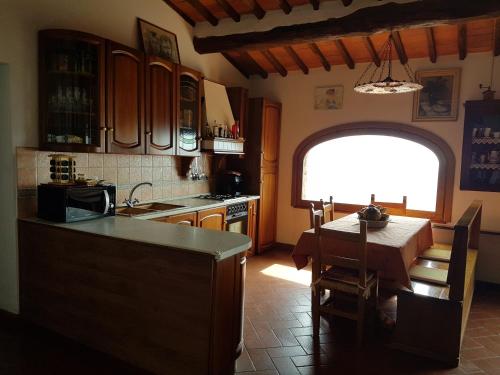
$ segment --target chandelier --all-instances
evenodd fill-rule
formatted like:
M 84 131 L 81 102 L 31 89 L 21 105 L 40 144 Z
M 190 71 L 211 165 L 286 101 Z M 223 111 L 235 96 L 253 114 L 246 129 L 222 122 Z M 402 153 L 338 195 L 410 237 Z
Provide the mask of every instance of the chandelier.
M 405 93 L 417 91 L 423 88 L 423 86 L 416 82 L 414 74 L 408 63 L 402 64 L 409 80 L 396 80 L 392 78 L 392 52 L 393 38 L 391 32 L 388 39 L 384 44 L 379 55 L 380 55 L 382 62 L 378 67 L 373 61 L 369 64 L 361 76 L 355 84 L 354 90 L 357 92 L 367 94 L 392 94 Z M 368 81 L 364 80 L 366 77 L 370 77 Z

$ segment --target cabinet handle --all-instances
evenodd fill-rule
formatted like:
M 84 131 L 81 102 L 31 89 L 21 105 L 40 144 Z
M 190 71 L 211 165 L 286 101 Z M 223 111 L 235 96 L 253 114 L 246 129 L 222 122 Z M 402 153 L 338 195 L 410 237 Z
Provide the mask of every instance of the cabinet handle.
M 240 265 L 244 265 L 246 263 L 247 259 L 245 256 L 241 258 L 240 261 Z
M 110 128 L 108 129 L 110 132 L 114 132 L 114 128 Z
M 151 131 L 148 131 L 144 134 L 149 135 L 153 134 L 152 133 Z
M 100 127 L 100 130 L 107 131 L 108 130 L 106 126 L 102 127 Z

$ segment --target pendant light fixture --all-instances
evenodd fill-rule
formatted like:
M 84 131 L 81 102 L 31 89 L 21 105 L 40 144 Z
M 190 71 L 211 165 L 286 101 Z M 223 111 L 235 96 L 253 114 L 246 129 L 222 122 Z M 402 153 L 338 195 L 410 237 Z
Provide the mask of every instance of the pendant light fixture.
M 413 92 L 422 89 L 422 85 L 416 82 L 414 74 L 408 63 L 402 64 L 409 80 L 397 80 L 393 78 L 392 59 L 392 52 L 393 38 L 391 32 L 388 39 L 384 44 L 379 55 L 382 61 L 379 67 L 372 61 L 355 84 L 354 91 L 366 94 L 395 94 Z M 369 81 L 364 81 L 365 77 L 369 77 Z

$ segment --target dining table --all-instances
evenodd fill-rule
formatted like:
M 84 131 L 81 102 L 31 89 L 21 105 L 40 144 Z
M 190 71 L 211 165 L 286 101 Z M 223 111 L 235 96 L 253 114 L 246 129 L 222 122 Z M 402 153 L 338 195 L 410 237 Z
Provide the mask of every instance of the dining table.
M 430 219 L 391 215 L 386 226 L 381 228 L 369 228 L 367 235 L 367 265 L 370 270 L 377 271 L 380 279 L 389 283 L 412 289 L 409 270 L 417 257 L 425 250 L 433 245 L 433 237 Z M 317 243 L 313 228 L 302 233 L 292 253 L 292 258 L 298 270 L 306 267 Z M 355 244 L 330 237 L 326 237 L 322 244 L 322 250 L 338 256 L 356 259 L 358 250 Z M 359 233 L 359 217 L 354 213 L 326 223 L 322 225 L 322 230 L 332 230 Z

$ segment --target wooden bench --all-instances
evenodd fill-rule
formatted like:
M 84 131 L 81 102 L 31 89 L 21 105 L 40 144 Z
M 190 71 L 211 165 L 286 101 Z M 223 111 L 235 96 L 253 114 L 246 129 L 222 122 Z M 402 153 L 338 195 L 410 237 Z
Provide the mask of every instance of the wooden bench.
M 454 366 L 458 366 L 461 344 L 466 326 L 474 290 L 474 279 L 479 241 L 482 206 L 482 201 L 474 201 L 465 212 L 454 227 L 454 235 L 449 262 L 426 259 L 418 259 L 410 271 L 412 279 L 412 290 L 405 289 L 398 292 L 397 318 L 396 327 L 391 346 L 398 349 L 442 361 Z M 448 249 L 440 247 L 444 252 Z

